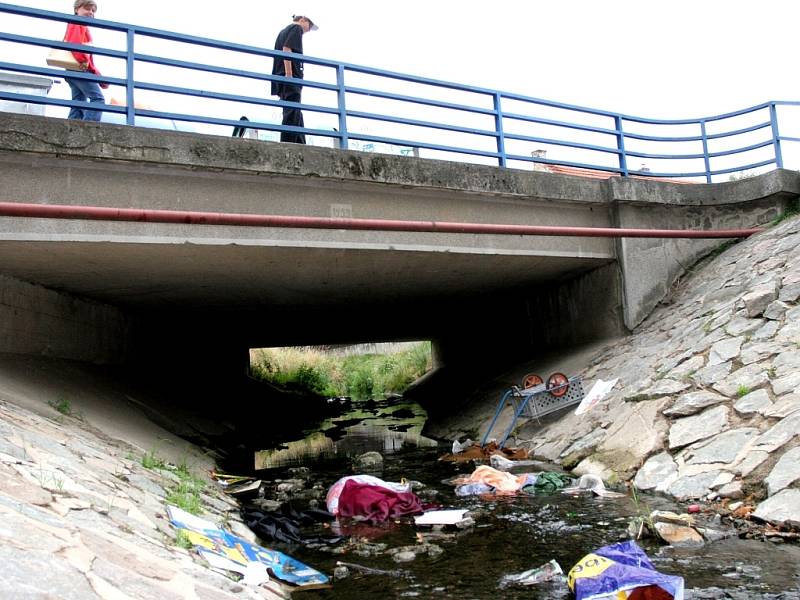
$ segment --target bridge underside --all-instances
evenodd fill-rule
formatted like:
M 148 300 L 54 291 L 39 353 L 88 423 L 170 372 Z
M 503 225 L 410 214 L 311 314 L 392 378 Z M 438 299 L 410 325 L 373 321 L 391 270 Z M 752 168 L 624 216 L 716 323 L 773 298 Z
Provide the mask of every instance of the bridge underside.
M 565 345 L 620 334 L 639 323 L 691 261 L 720 242 L 705 240 L 640 240 L 274 228 L 0 217 L 0 350 L 101 362 L 127 362 L 174 370 L 182 367 L 220 378 L 244 373 L 248 347 L 420 339 L 434 340 L 437 358 L 467 388 L 488 370 L 535 353 L 544 346 Z M 621 179 L 601 181 L 558 175 L 310 147 L 0 114 L 0 202 L 247 214 L 589 227 L 702 228 L 747 226 L 767 221 L 800 192 L 799 175 L 781 172 L 745 181 L 702 186 Z

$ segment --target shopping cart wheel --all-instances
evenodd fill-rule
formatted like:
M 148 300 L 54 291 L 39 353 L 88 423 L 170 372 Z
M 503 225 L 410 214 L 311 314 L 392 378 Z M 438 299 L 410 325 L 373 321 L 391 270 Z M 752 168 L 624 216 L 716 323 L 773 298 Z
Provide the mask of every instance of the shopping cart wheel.
M 522 380 L 522 388 L 525 389 L 539 385 L 543 383 L 542 379 L 538 374 L 529 373 L 524 376 Z
M 563 374 L 558 372 L 551 374 L 547 381 L 547 389 L 552 396 L 560 397 L 566 394 L 569 388 L 569 379 Z

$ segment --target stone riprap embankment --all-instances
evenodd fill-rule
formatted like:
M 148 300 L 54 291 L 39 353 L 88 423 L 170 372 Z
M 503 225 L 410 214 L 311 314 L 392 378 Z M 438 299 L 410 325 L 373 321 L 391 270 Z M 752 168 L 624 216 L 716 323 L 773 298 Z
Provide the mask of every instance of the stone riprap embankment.
M 200 564 L 195 554 L 179 548 L 165 509 L 170 493 L 181 484 L 181 478 L 168 468 L 143 468 L 143 455 L 158 460 L 154 450 L 135 447 L 95 429 L 78 415 L 62 415 L 42 401 L 38 412 L 0 399 L 0 559 L 3 575 L 0 579 L 0 599 L 112 600 L 139 599 L 182 600 L 272 600 L 289 597 L 284 588 L 272 580 L 267 587 L 245 586 Z M 238 535 L 255 542 L 255 536 L 241 523 L 238 504 L 218 491 L 210 481 L 201 497 L 205 518 L 226 525 Z
M 528 438 L 535 456 L 559 462 L 578 474 L 595 473 L 610 481 L 631 480 L 638 489 L 666 493 L 680 500 L 750 498 L 758 504 L 753 516 L 769 522 L 800 526 L 800 304 L 800 219 L 794 218 L 738 243 L 692 269 L 671 295 L 631 336 L 603 350 L 582 375 L 585 387 L 597 380 L 620 378 L 614 390 L 599 404 L 583 415 L 570 414 L 542 429 L 521 429 L 520 438 Z

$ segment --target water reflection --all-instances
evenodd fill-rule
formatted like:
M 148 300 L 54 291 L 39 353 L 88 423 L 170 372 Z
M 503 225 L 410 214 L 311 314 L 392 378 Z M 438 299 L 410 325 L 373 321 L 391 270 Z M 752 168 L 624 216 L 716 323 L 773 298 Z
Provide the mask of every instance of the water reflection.
M 427 415 L 420 405 L 400 400 L 373 400 L 354 404 L 338 416 L 327 419 L 309 431 L 304 439 L 286 443 L 277 448 L 263 450 L 255 453 L 255 470 L 266 469 L 303 464 L 313 460 L 355 456 L 372 450 L 385 454 L 393 453 L 405 447 L 437 447 L 437 442 L 421 434 Z

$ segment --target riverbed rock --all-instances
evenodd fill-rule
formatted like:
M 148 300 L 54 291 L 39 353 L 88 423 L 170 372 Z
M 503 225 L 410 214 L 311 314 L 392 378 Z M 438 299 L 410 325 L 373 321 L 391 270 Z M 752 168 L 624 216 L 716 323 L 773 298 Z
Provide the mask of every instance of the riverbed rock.
M 671 454 L 667 452 L 663 452 L 649 458 L 637 473 L 634 479 L 634 484 L 638 489 L 645 490 L 665 491 L 678 477 L 678 468 L 676 463 Z
M 667 492 L 679 500 L 684 500 L 701 498 L 707 495 L 712 487 L 718 482 L 718 478 L 721 474 L 720 470 L 715 470 L 694 475 L 690 475 L 679 477 L 667 488 Z
M 701 534 L 696 531 L 693 527 L 666 522 L 658 522 L 654 525 L 659 537 L 670 545 L 678 547 L 695 547 L 704 545 L 704 540 Z
M 759 434 L 759 430 L 755 428 L 743 428 L 741 429 L 729 430 L 719 434 L 709 441 L 698 447 L 694 446 L 686 450 L 684 454 L 687 464 L 718 463 L 732 463 L 752 439 Z
M 366 472 L 372 472 L 381 471 L 383 468 L 383 456 L 378 452 L 374 451 L 370 451 L 357 456 L 354 460 L 354 468 L 358 473 L 359 471 Z
M 783 419 L 756 439 L 753 445 L 754 449 L 771 452 L 779 448 L 800 433 L 800 413 L 792 413 L 791 415 Z
M 664 415 L 673 417 L 688 416 L 695 414 L 706 408 L 728 401 L 727 397 L 712 391 L 701 390 L 682 394 L 673 405 L 662 411 Z
M 783 489 L 800 479 L 800 446 L 789 450 L 783 454 L 775 465 L 765 481 L 769 495 L 773 495 Z
M 752 515 L 756 518 L 775 524 L 791 526 L 796 528 L 800 526 L 800 490 L 796 489 L 785 489 L 770 497 L 758 505 Z
M 772 401 L 768 393 L 765 389 L 760 389 L 753 392 L 746 394 L 734 403 L 734 408 L 739 414 L 746 415 L 756 413 L 765 414 L 772 405 Z
M 709 409 L 697 415 L 683 418 L 675 421 L 669 431 L 669 448 L 674 449 L 690 444 L 696 441 L 714 436 L 727 426 L 729 417 L 729 408 L 725 406 L 719 406 Z
M 777 299 L 779 289 L 776 281 L 770 284 L 760 286 L 745 294 L 742 298 L 748 317 L 752 318 L 761 315 L 771 302 Z

